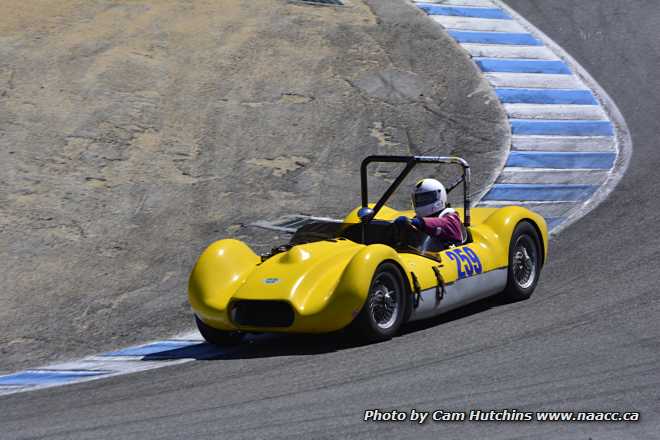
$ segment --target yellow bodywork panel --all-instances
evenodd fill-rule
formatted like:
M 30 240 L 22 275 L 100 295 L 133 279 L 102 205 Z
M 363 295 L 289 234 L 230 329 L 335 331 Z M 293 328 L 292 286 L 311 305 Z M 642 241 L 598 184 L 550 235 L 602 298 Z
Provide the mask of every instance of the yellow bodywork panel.
M 543 249 L 543 256 L 547 255 L 547 225 L 542 217 L 524 208 L 512 206 L 503 208 L 478 208 L 471 210 L 472 224 L 470 231 L 472 238 L 470 243 L 425 256 L 405 251 L 398 252 L 385 244 L 364 245 L 342 238 L 297 245 L 264 261 L 242 242 L 230 239 L 214 242 L 200 256 L 191 274 L 189 282 L 189 300 L 195 314 L 207 324 L 217 329 L 228 330 L 317 333 L 335 331 L 348 325 L 361 310 L 369 291 L 373 275 L 379 265 L 387 261 L 395 263 L 401 270 L 409 294 L 438 286 L 438 278 L 433 267 L 437 267 L 444 283 L 449 284 L 466 275 L 465 271 L 484 272 L 507 267 L 509 256 L 509 242 L 515 226 L 521 221 L 526 220 L 534 224 L 539 233 Z M 232 303 L 240 300 L 267 300 L 282 301 L 290 304 L 294 312 L 293 325 L 286 327 L 258 327 L 240 326 L 234 323 L 231 316 Z M 399 211 L 383 206 L 376 219 L 391 221 L 401 215 L 414 216 L 414 211 Z M 346 217 L 345 223 L 358 223 L 357 208 Z M 459 215 L 463 216 L 463 209 L 457 209 Z

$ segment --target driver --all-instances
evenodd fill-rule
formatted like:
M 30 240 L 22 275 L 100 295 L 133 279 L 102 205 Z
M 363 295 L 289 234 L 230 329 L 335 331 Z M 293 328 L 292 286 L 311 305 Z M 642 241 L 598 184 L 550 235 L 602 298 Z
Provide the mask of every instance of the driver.
M 398 217 L 394 222 L 400 225 L 403 224 L 411 224 L 418 229 L 449 244 L 455 244 L 457 245 L 462 243 L 462 226 L 460 218 L 454 209 L 447 207 L 447 193 L 444 186 L 438 180 L 428 178 L 420 180 L 416 183 L 412 196 L 412 200 L 416 215 L 413 219 L 403 216 Z

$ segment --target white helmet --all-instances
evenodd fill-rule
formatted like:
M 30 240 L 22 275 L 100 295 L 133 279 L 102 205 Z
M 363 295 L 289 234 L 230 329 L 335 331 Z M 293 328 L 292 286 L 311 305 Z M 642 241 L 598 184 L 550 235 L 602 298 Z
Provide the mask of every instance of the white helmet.
M 417 217 L 428 217 L 438 213 L 445 209 L 447 198 L 446 188 L 437 180 L 428 178 L 419 181 L 415 184 L 415 188 L 412 195 L 413 206 L 414 206 Z

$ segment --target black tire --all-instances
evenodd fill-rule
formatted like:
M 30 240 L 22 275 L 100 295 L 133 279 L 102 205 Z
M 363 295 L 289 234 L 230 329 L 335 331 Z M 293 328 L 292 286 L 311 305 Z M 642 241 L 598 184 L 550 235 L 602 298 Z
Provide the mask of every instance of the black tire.
M 216 329 L 205 324 L 202 320 L 195 316 L 195 322 L 200 333 L 207 342 L 214 345 L 224 346 L 239 345 L 245 335 L 241 332 L 231 331 L 225 331 Z
M 367 298 L 361 310 L 349 327 L 349 334 L 359 341 L 372 342 L 387 340 L 395 335 L 404 321 L 407 310 L 406 302 L 408 297 L 400 271 L 394 263 L 384 262 L 378 266 L 372 278 Z
M 537 231 L 532 224 L 527 221 L 522 221 L 516 227 L 512 235 L 509 247 L 509 253 L 507 285 L 502 294 L 507 300 L 517 301 L 529 298 L 532 294 L 537 284 L 542 266 L 542 250 L 539 237 Z

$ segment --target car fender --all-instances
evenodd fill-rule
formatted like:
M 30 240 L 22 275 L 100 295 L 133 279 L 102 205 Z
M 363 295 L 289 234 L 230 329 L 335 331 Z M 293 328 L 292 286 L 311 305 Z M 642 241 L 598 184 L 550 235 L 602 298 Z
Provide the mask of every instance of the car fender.
M 487 226 L 493 232 L 481 230 L 478 226 L 473 229 L 477 234 L 482 233 L 484 240 L 496 240 L 500 242 L 500 248 L 507 251 L 499 253 L 499 266 L 503 267 L 508 265 L 508 252 L 510 241 L 516 226 L 522 221 L 530 221 L 537 230 L 542 248 L 543 261 L 547 261 L 548 241 L 548 230 L 546 221 L 542 216 L 535 212 L 519 206 L 506 206 L 495 211 L 486 219 L 484 220 L 483 225 Z
M 204 310 L 210 306 L 219 310 L 225 310 L 232 295 L 244 282 L 260 261 L 260 257 L 255 254 L 245 243 L 234 239 L 225 239 L 214 242 L 203 251 L 196 263 L 189 278 L 188 295 L 191 306 L 201 314 L 200 318 L 205 319 Z
M 334 299 L 329 306 L 335 308 L 338 312 L 350 310 L 350 319 L 344 324 L 348 325 L 358 314 L 366 302 L 374 273 L 379 265 L 384 262 L 390 261 L 400 267 L 406 293 L 411 291 L 412 280 L 404 262 L 396 251 L 388 246 L 380 244 L 373 244 L 365 247 L 354 255 L 342 274 L 335 290 Z

